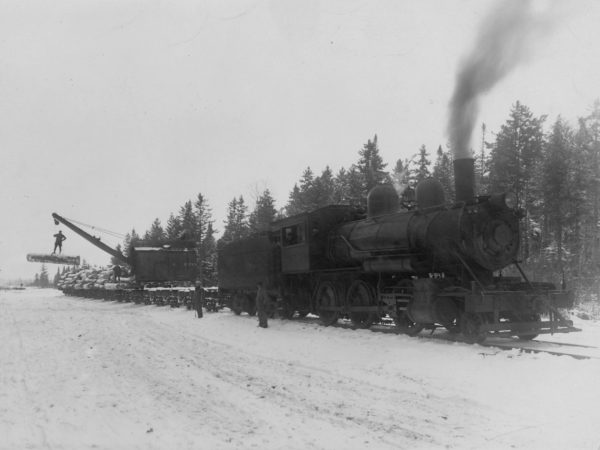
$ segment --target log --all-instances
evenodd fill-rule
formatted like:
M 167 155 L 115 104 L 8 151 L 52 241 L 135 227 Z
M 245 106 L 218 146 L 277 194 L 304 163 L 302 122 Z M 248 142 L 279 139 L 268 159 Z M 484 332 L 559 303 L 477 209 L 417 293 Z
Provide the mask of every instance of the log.
M 73 265 L 77 266 L 80 265 L 80 256 L 71 256 L 58 254 L 43 254 L 31 253 L 27 255 L 27 261 L 32 262 L 46 263 L 68 265 Z

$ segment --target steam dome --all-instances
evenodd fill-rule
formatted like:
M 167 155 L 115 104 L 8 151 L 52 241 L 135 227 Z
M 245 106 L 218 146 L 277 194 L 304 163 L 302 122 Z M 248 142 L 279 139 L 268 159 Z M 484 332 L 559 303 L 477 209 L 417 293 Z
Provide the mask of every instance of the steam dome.
M 418 183 L 416 190 L 416 201 L 419 208 L 422 209 L 445 204 L 445 196 L 443 188 L 440 182 L 433 178 L 428 178 Z
M 397 193 L 393 186 L 389 184 L 381 184 L 383 185 L 378 185 L 371 189 L 367 197 L 367 211 L 368 217 L 373 217 L 391 213 L 397 211 L 399 206 L 399 198 Z

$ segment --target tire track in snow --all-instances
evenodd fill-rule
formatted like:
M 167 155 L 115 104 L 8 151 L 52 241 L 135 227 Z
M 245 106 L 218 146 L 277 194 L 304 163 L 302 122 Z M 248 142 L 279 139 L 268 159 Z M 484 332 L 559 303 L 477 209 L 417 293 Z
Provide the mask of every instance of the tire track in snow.
M 455 415 L 456 408 L 467 409 L 467 403 L 456 399 L 435 398 L 418 394 L 406 389 L 385 387 L 350 376 L 341 375 L 330 369 L 302 364 L 296 361 L 282 360 L 262 355 L 240 353 L 240 349 L 205 337 L 191 336 L 186 331 L 174 330 L 179 335 L 173 341 L 178 349 L 183 342 L 192 340 L 191 347 L 200 350 L 200 357 L 213 376 L 226 382 L 233 388 L 246 390 L 265 402 L 276 405 L 288 413 L 303 416 L 318 416 L 320 421 L 328 422 L 337 428 L 345 429 L 361 427 L 362 433 L 374 434 L 378 441 L 392 447 L 398 446 L 398 441 L 417 441 L 431 445 L 442 445 L 432 437 L 440 432 L 434 428 L 448 429 L 448 417 Z M 372 408 L 365 411 L 353 406 L 353 399 L 356 395 L 370 397 Z M 437 415 L 438 421 L 431 420 L 442 403 L 448 411 L 446 415 Z M 482 420 L 472 414 L 467 420 Z M 274 374 L 265 380 L 264 374 Z M 460 423 L 455 426 L 460 431 Z
M 16 336 L 18 344 L 16 352 L 13 350 L 8 353 L 17 368 L 17 372 L 21 374 L 19 381 L 24 397 L 24 407 L 29 410 L 28 413 L 42 418 L 44 422 L 48 423 L 48 418 L 44 411 L 44 408 L 39 405 L 33 390 L 29 385 L 27 378 L 32 372 L 34 365 L 30 362 L 29 350 L 24 346 L 23 338 L 19 323 L 16 318 L 12 309 L 6 307 L 5 303 L 1 301 L 2 309 L 1 317 L 6 318 L 1 328 L 5 329 L 9 335 Z M 44 427 L 37 421 L 28 424 L 29 428 L 41 437 L 41 444 L 43 448 L 51 449 Z M 3 343 L 10 342 L 8 339 L 2 339 Z M 14 382 L 10 384 L 17 389 L 18 389 Z

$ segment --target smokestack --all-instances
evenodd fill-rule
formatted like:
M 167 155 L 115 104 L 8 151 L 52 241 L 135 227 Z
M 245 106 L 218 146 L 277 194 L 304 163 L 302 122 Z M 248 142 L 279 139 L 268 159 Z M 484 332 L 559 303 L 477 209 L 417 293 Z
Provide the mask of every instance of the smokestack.
M 455 184 L 455 196 L 456 202 L 469 202 L 475 198 L 475 183 L 474 158 L 461 158 L 453 160 Z

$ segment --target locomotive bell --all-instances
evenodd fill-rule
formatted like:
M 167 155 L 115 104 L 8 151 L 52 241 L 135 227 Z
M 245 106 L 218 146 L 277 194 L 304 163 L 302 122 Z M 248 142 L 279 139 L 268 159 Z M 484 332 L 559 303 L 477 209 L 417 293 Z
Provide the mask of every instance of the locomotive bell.
M 392 213 L 397 211 L 399 206 L 399 198 L 397 193 L 393 186 L 389 184 L 382 184 L 376 186 L 369 191 L 367 198 L 367 214 L 369 218 Z
M 445 204 L 445 196 L 443 188 L 440 182 L 433 178 L 428 178 L 418 183 L 416 190 L 416 201 L 419 208 L 424 209 Z

